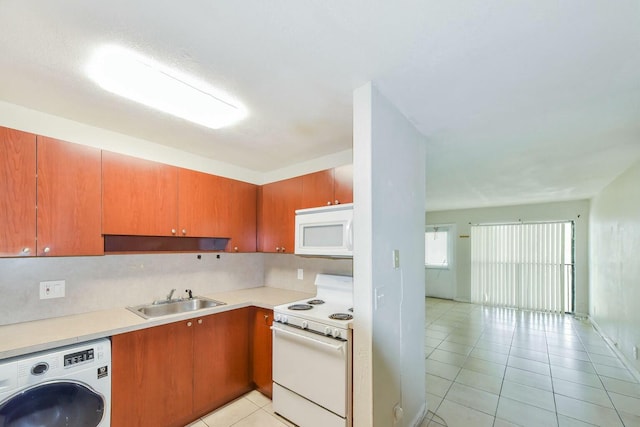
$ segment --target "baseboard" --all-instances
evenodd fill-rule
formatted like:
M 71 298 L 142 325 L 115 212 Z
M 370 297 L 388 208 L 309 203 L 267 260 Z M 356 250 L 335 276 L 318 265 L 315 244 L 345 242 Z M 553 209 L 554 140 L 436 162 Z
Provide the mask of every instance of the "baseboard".
M 636 381 L 640 382 L 640 373 L 637 369 L 631 362 L 619 349 L 615 344 L 604 332 L 600 327 L 596 321 L 589 315 L 586 316 L 594 328 L 620 360 L 629 371 L 635 377 Z
M 425 402 L 420 409 L 420 410 L 417 415 L 411 422 L 409 425 L 413 427 L 418 427 L 422 424 L 426 417 L 428 412 L 427 409 L 427 402 Z
M 468 299 L 457 298 L 453 298 L 454 301 L 459 302 L 466 303 L 470 303 L 472 302 Z

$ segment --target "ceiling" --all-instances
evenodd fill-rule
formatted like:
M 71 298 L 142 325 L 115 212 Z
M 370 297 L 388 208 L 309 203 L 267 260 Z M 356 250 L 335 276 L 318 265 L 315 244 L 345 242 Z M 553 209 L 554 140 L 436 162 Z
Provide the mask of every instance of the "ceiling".
M 0 100 L 171 147 L 264 174 L 352 148 L 352 91 L 371 80 L 425 136 L 427 146 L 427 210 L 436 210 L 590 198 L 640 158 L 640 3 L 635 0 L 543 0 L 515 2 L 506 0 L 442 1 L 322 0 L 157 1 L 0 0 Z M 103 91 L 86 77 L 86 64 L 94 49 L 105 44 L 119 44 L 135 50 L 220 87 L 245 102 L 251 116 L 231 128 L 212 130 L 151 110 Z

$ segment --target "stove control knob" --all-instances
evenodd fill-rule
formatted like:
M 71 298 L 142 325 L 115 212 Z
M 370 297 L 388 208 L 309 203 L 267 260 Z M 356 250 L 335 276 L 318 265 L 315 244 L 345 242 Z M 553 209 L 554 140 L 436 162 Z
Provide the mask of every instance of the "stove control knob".
M 308 323 L 307 321 L 303 321 L 301 324 L 302 329 L 307 329 L 308 327 Z
M 274 319 L 277 322 L 281 322 L 281 320 L 282 316 L 279 314 L 275 314 Z
M 330 336 L 331 336 L 331 328 L 327 326 L 326 328 L 325 326 L 325 332 L 324 330 L 325 335 Z
M 284 324 L 288 323 L 288 316 L 284 315 L 282 315 L 282 323 L 286 323 Z
M 334 329 L 333 334 L 333 335 L 335 338 L 339 338 L 341 337 L 341 333 L 338 329 Z

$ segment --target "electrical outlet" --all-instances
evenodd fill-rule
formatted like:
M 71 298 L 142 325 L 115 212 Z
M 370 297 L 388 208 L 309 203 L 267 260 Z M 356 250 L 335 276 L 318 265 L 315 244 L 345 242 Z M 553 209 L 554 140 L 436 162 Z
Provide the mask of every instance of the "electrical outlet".
M 65 296 L 66 280 L 58 280 L 56 281 L 46 281 L 40 282 L 39 293 L 41 299 L 46 299 L 61 298 Z
M 297 269 L 297 279 L 299 280 L 303 280 L 303 269 Z
M 633 346 L 633 356 L 636 361 L 638 358 L 638 350 L 637 346 Z

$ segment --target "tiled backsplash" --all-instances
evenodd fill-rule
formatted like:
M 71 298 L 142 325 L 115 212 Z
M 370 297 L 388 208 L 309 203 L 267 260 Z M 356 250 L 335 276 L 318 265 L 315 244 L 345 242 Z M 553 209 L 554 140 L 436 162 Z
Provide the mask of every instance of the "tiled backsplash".
M 353 275 L 353 266 L 352 259 L 332 259 L 312 257 L 303 257 L 294 255 L 282 254 L 264 254 L 264 285 L 268 286 L 312 293 L 316 293 L 316 288 L 314 283 L 316 274 L 321 273 L 344 275 Z M 297 278 L 298 269 L 303 269 L 303 280 Z
M 266 286 L 316 293 L 314 282 L 317 273 L 352 275 L 352 260 L 345 260 L 300 257 L 295 255 L 254 253 L 248 254 L 214 253 L 202 253 L 200 260 L 197 253 L 181 254 L 112 255 L 89 257 L 0 258 L 0 325 L 15 323 L 146 303 L 165 297 L 172 288 L 176 288 L 175 296 L 184 295 L 184 290 L 190 287 L 195 295 L 204 295 L 238 289 Z M 39 300 L 39 281 L 66 280 L 66 297 L 57 299 Z M 298 268 L 303 270 L 303 280 L 297 278 Z
M 192 289 L 195 296 L 230 290 L 263 286 L 263 254 L 202 253 L 199 260 L 196 253 L 178 254 L 111 255 L 91 257 L 31 258 L 5 258 L 0 260 L 0 325 L 145 303 L 165 297 L 172 288 L 176 288 L 175 296 L 183 295 L 186 288 Z M 66 297 L 57 299 L 39 300 L 39 281 L 66 280 Z

